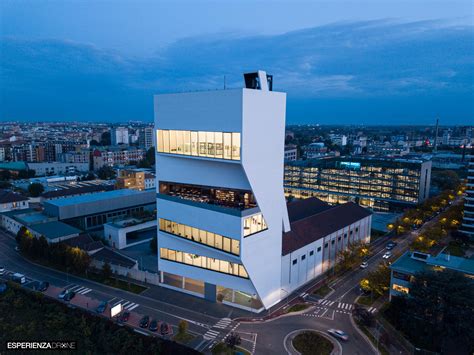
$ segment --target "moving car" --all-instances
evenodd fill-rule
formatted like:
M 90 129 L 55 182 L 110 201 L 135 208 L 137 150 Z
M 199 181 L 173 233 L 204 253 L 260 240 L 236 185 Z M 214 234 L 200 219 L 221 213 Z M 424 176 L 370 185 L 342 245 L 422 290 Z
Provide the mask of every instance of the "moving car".
M 368 267 L 368 263 L 367 261 L 363 261 L 360 265 L 360 268 L 363 269 L 367 268 Z
M 149 328 L 150 331 L 156 331 L 158 330 L 158 326 L 159 324 L 157 320 L 153 319 L 150 323 Z
M 74 298 L 76 293 L 74 291 L 70 291 L 68 292 L 67 292 L 63 299 L 65 300 L 63 301 L 70 301 Z
M 383 259 L 388 259 L 392 256 L 392 252 L 388 251 L 383 255 Z
M 38 291 L 42 292 L 46 291 L 49 287 L 49 282 L 44 281 L 40 283 L 37 289 Z
M 149 316 L 145 316 L 143 317 L 142 317 L 139 323 L 139 326 L 142 328 L 147 328 L 149 326 L 150 318 Z
M 103 301 L 97 306 L 96 311 L 96 313 L 101 313 L 105 312 L 106 309 L 108 304 L 107 301 Z
M 392 241 L 391 240 L 388 244 L 387 242 L 386 249 L 387 250 L 391 250 L 398 244 Z
M 160 324 L 160 334 L 163 335 L 168 335 L 172 334 L 172 328 L 168 323 L 164 322 Z
M 0 275 L 4 275 L 5 271 L 5 267 L 1 266 L 0 267 Z
M 330 329 L 326 331 L 334 337 L 340 339 L 344 341 L 347 341 L 349 337 L 348 336 L 344 331 L 336 329 Z

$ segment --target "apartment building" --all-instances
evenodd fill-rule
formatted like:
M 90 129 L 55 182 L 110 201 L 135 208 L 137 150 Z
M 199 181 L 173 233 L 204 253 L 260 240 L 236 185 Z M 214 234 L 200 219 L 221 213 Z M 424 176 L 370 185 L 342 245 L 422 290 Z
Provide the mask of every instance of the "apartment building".
M 464 215 L 462 224 L 460 228 L 460 231 L 466 234 L 472 239 L 474 239 L 474 155 L 471 154 L 468 167 L 468 177 L 466 194 L 464 204 Z

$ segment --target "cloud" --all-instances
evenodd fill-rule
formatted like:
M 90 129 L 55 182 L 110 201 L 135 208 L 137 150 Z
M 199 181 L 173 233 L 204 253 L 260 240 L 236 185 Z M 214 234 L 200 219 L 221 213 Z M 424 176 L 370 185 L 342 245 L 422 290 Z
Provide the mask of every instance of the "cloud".
M 134 58 L 99 48 L 93 45 L 62 40 L 28 40 L 10 37 L 1 39 L 1 78 L 2 84 L 0 116 L 2 120 L 11 119 L 152 120 L 152 95 L 158 93 L 222 88 L 225 75 L 228 87 L 242 87 L 242 72 L 263 69 L 274 75 L 275 89 L 288 92 L 288 111 L 290 122 L 307 121 L 313 117 L 325 122 L 380 121 L 369 116 L 374 108 L 380 117 L 428 117 L 439 114 L 452 115 L 460 122 L 469 122 L 474 113 L 473 103 L 474 43 L 473 27 L 455 26 L 439 21 L 430 21 L 403 23 L 392 20 L 338 23 L 271 36 L 241 36 L 225 33 L 210 36 L 186 38 L 160 49 L 152 58 Z

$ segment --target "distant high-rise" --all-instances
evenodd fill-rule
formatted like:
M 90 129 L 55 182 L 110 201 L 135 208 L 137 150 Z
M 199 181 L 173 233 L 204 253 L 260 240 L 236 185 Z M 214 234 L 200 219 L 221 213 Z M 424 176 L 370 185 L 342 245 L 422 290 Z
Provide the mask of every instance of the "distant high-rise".
M 466 195 L 464 205 L 464 216 L 460 231 L 466 234 L 472 239 L 474 239 L 474 155 L 471 154 L 468 167 L 468 177 Z
M 116 146 L 114 145 L 125 144 L 129 145 L 129 138 L 128 129 L 123 127 L 115 127 L 111 128 L 111 145 Z
M 154 129 L 151 127 L 148 127 L 141 129 L 139 133 L 139 142 L 140 146 L 141 146 L 148 150 L 150 147 L 155 146 L 155 142 Z

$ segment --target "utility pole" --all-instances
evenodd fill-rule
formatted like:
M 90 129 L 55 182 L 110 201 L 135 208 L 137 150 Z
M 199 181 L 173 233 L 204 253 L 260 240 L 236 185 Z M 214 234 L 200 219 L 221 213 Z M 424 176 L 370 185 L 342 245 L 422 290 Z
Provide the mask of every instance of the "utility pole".
M 437 152 L 438 135 L 439 125 L 439 118 L 437 118 L 436 121 L 435 137 L 434 140 L 434 152 Z

